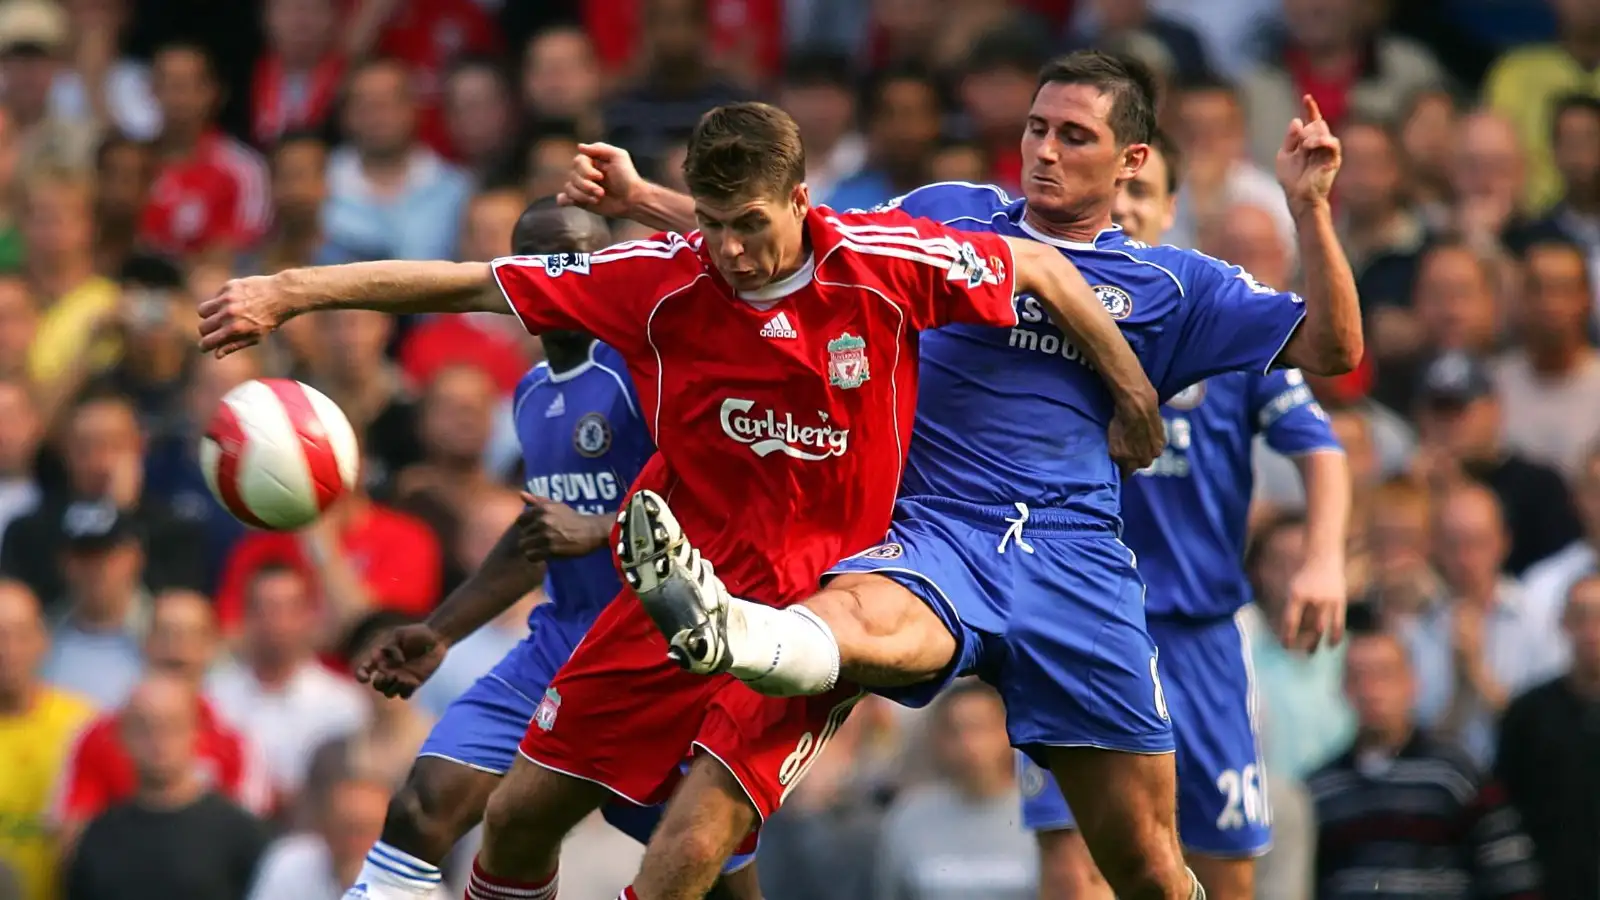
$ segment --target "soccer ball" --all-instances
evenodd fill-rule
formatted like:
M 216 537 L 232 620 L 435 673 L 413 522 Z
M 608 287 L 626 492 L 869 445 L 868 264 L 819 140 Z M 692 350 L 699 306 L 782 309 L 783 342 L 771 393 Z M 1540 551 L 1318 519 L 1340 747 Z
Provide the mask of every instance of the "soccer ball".
M 348 419 L 330 398 L 303 383 L 286 379 L 256 379 L 241 384 L 225 394 L 198 448 L 202 472 L 213 495 L 233 516 L 248 525 L 270 530 L 292 530 L 313 522 L 335 501 L 354 488 L 359 471 L 358 442 Z

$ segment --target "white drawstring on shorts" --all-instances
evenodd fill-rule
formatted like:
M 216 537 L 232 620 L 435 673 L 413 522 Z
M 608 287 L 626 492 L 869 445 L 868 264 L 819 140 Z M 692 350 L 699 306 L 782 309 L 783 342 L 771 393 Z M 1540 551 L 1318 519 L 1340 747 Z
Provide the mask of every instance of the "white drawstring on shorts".
M 1003 536 L 997 548 L 998 553 L 1005 554 L 1008 544 L 1013 543 L 1023 551 L 1030 554 L 1034 553 L 1034 548 L 1023 538 L 1023 528 L 1029 517 L 1029 509 L 1023 502 L 1014 502 L 1018 515 L 1014 518 L 1006 518 L 1009 526 Z

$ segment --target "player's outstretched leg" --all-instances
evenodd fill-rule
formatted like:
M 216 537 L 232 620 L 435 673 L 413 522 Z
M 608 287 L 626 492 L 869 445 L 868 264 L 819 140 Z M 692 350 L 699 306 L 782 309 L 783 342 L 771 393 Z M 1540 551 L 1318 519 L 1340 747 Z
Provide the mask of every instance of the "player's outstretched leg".
M 1173 754 L 1136 754 L 1085 747 L 1049 747 L 1045 749 L 1049 769 L 1062 789 L 1095 862 L 1117 897 L 1126 900 L 1203 900 L 1207 896 L 1198 879 L 1186 868 L 1176 829 L 1176 777 Z
M 556 875 L 561 843 L 572 828 L 612 796 L 603 786 L 537 766 L 520 755 L 490 796 L 485 810 L 483 843 L 473 867 L 466 894 L 467 900 L 501 900 L 512 896 L 529 900 L 553 900 L 557 896 Z
M 499 782 L 499 776 L 435 757 L 418 758 L 402 788 L 392 797 L 379 842 L 372 849 L 345 900 L 424 900 L 433 896 L 443 878 L 439 866 L 459 840 L 480 821 L 489 797 Z
M 731 673 L 761 693 L 776 696 L 818 695 L 832 689 L 841 679 L 873 689 L 897 688 L 927 682 L 945 672 L 957 650 L 955 637 L 930 607 L 901 585 L 877 574 L 843 573 L 802 604 L 778 609 L 731 596 L 710 565 L 690 544 L 663 499 L 649 491 L 639 491 L 619 514 L 621 536 L 618 553 L 626 578 L 669 643 L 669 653 L 679 665 L 696 674 Z

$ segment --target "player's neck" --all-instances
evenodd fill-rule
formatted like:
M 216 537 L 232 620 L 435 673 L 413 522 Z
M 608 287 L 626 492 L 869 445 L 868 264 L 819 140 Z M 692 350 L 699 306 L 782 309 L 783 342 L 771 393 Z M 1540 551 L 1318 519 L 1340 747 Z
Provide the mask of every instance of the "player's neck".
M 1065 241 L 1084 243 L 1093 243 L 1099 234 L 1113 226 L 1108 210 L 1100 210 L 1094 218 L 1060 222 L 1052 222 L 1043 218 L 1034 209 L 1025 207 L 1024 212 L 1024 222 L 1032 229 L 1052 238 Z
M 542 341 L 547 361 L 553 374 L 564 374 L 586 363 L 590 360 L 594 340 L 586 335 L 576 335 L 551 333 L 543 336 Z

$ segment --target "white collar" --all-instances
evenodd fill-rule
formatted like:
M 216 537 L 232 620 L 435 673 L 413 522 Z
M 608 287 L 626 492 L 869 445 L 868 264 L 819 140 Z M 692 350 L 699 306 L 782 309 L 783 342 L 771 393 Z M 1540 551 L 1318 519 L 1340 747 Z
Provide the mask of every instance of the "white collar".
M 752 291 L 741 291 L 736 293 L 739 298 L 754 305 L 766 304 L 771 305 L 803 288 L 811 282 L 815 274 L 816 264 L 815 255 L 808 255 L 800 268 L 791 275 Z

